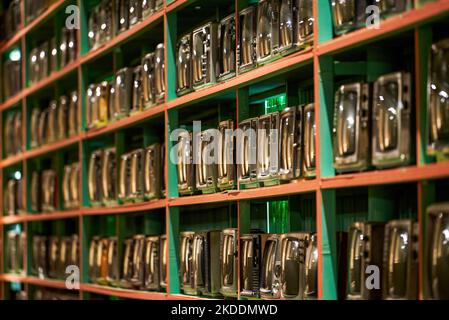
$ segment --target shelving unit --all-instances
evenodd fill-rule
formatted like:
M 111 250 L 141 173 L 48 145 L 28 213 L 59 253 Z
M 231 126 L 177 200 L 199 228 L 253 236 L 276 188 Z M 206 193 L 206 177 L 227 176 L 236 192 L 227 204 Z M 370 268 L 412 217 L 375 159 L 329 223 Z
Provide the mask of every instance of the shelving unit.
M 317 175 L 315 179 L 262 188 L 184 197 L 178 195 L 175 166 L 167 160 L 165 174 L 168 196 L 164 199 L 148 202 L 110 207 L 90 207 L 83 187 L 81 209 L 48 213 L 0 217 L 0 243 L 4 243 L 5 227 L 16 224 L 23 224 L 26 231 L 29 223 L 77 218 L 82 249 L 80 299 L 87 293 L 130 299 L 196 299 L 200 298 L 181 295 L 178 274 L 177 245 L 183 208 L 208 204 L 235 204 L 237 213 L 237 226 L 241 233 L 248 228 L 251 202 L 305 194 L 313 194 L 316 204 L 316 229 L 318 236 L 319 260 L 318 279 L 319 299 L 337 299 L 337 279 L 335 233 L 337 222 L 337 199 L 341 190 L 364 187 L 368 188 L 368 203 L 371 208 L 379 194 L 379 186 L 403 184 L 412 185 L 418 195 L 415 201 L 422 239 L 425 208 L 435 200 L 435 186 L 439 179 L 449 179 L 449 162 L 436 162 L 425 155 L 426 120 L 426 106 L 427 52 L 432 40 L 432 23 L 449 17 L 449 0 L 437 0 L 420 7 L 417 0 L 415 8 L 401 15 L 382 21 L 379 29 L 361 29 L 334 39 L 329 1 L 314 0 L 314 45 L 309 49 L 290 55 L 221 83 L 177 98 L 175 91 L 175 50 L 178 33 L 177 26 L 186 8 L 216 5 L 214 1 L 196 0 L 167 0 L 162 10 L 117 36 L 95 50 L 88 51 L 86 31 L 86 0 L 76 0 L 80 13 L 81 30 L 77 33 L 79 52 L 77 60 L 35 84 L 27 87 L 27 76 L 24 58 L 22 64 L 22 84 L 24 89 L 14 97 L 0 103 L 0 126 L 2 126 L 4 113 L 12 108 L 21 109 L 26 129 L 29 97 L 59 83 L 66 76 L 76 73 L 76 88 L 80 95 L 80 120 L 85 129 L 84 105 L 88 68 L 106 59 L 113 62 L 113 72 L 117 69 L 117 52 L 125 45 L 149 30 L 163 30 L 163 34 L 153 35 L 154 39 L 163 39 L 165 44 L 166 100 L 163 104 L 94 130 L 82 131 L 74 137 L 37 148 L 25 150 L 19 155 L 0 160 L 0 195 L 4 193 L 3 171 L 15 166 L 21 166 L 23 176 L 27 177 L 27 161 L 73 147 L 78 148 L 78 159 L 83 165 L 81 187 L 86 185 L 87 144 L 112 135 L 116 140 L 124 139 L 123 131 L 151 120 L 164 127 L 166 145 L 172 146 L 168 140 L 169 132 L 178 127 L 180 113 L 188 109 L 190 113 L 203 111 L 208 105 L 222 100 L 235 103 L 236 123 L 249 116 L 248 96 L 251 86 L 277 83 L 294 78 L 308 78 L 313 85 L 317 133 Z M 332 163 L 332 141 L 333 77 L 333 60 L 336 56 L 395 37 L 399 37 L 407 33 L 413 41 L 415 92 L 413 99 L 416 107 L 416 163 L 407 167 L 341 175 L 335 175 Z M 138 213 L 150 214 L 154 211 L 165 212 L 165 228 L 169 240 L 168 291 L 160 293 L 118 289 L 86 283 L 86 264 L 88 243 L 85 238 L 87 219 L 104 216 L 125 216 Z M 58 0 L 53 2 L 41 16 L 21 29 L 12 39 L 0 44 L 0 55 L 18 45 L 24 57 L 29 50 L 26 45 L 27 36 L 48 19 L 56 15 L 64 16 L 65 0 Z M 27 276 L 0 274 L 0 298 L 3 297 L 5 286 L 12 282 L 22 282 L 28 291 L 28 285 L 65 289 L 64 281 L 43 279 Z M 426 279 L 422 276 L 424 256 L 420 253 L 420 296 L 423 297 Z M 241 9 L 246 1 L 234 1 L 235 8 Z M 0 270 L 4 270 L 4 253 L 0 258 Z M 32 192 L 27 181 L 25 193 Z M 0 196 L 0 205 L 3 210 L 3 196 Z M 25 142 L 27 134 L 24 128 L 23 135 Z M 169 159 L 167 150 L 165 159 Z

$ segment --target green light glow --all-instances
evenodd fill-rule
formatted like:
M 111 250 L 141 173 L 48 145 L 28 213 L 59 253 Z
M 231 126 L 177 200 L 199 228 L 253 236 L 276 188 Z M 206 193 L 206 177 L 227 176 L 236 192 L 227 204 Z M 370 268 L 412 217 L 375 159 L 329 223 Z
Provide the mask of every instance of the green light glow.
M 286 233 L 290 231 L 289 206 L 289 200 L 282 200 L 280 201 L 271 201 L 267 203 L 267 233 Z
M 19 49 L 16 49 L 12 50 L 9 54 L 9 59 L 12 61 L 19 61 L 21 58 L 21 51 Z
M 281 94 L 269 98 L 265 100 L 265 113 L 269 113 L 282 110 L 285 109 L 286 105 L 286 94 Z

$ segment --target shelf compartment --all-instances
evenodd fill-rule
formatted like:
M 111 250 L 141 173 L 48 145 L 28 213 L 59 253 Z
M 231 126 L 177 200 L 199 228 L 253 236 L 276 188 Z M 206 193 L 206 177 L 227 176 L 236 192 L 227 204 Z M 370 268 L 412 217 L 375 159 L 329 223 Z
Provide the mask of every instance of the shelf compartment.
M 29 32 L 33 29 L 37 27 L 40 23 L 44 21 L 57 11 L 57 10 L 66 0 L 59 0 L 54 3 L 48 6 L 46 10 L 40 15 L 32 21 L 26 26 L 19 30 L 14 37 L 5 42 L 0 48 L 0 53 L 2 53 L 9 49 L 11 46 L 17 42 Z
M 165 208 L 166 201 L 165 199 L 156 200 L 147 202 L 136 203 L 132 203 L 110 207 L 93 207 L 85 208 L 81 209 L 81 214 L 86 216 L 97 215 L 105 215 L 127 213 L 136 212 L 140 212 L 152 210 Z
M 168 300 L 217 300 L 219 299 L 215 299 L 200 297 L 192 296 L 180 294 L 168 294 L 167 297 Z
M 10 98 L 1 104 L 0 105 L 0 111 L 5 110 L 15 105 L 28 96 L 52 84 L 56 83 L 56 82 L 70 73 L 78 69 L 81 60 L 77 59 L 66 66 L 64 68 L 53 73 L 49 76 L 41 80 L 37 83 L 30 86 L 26 88 L 21 91 L 16 95 Z
M 8 167 L 21 161 L 22 160 L 33 158 L 55 151 L 68 147 L 77 143 L 81 140 L 81 136 L 77 135 L 67 139 L 62 140 L 32 149 L 25 152 L 20 155 L 8 158 L 0 162 L 0 168 Z
M 89 139 L 121 129 L 125 128 L 129 126 L 137 124 L 142 121 L 145 121 L 163 114 L 165 110 L 165 105 L 160 105 L 155 107 L 154 107 L 124 118 L 100 128 L 88 130 L 82 135 L 83 139 Z
M 171 2 L 166 1 L 166 9 L 167 13 L 172 13 L 184 7 L 190 2 L 194 3 L 194 1 L 184 0 L 171 0 Z
M 60 211 L 41 213 L 36 213 L 23 215 L 13 216 L 7 216 L 0 218 L 0 225 L 16 224 L 17 223 L 33 221 L 38 221 L 55 220 L 62 219 L 75 218 L 80 215 L 80 210 L 71 210 L 67 211 Z
M 154 25 L 158 23 L 162 23 L 163 18 L 164 14 L 164 10 L 162 9 L 157 12 L 151 15 L 144 20 L 135 25 L 112 38 L 111 40 L 103 44 L 97 48 L 93 50 L 89 51 L 80 57 L 81 65 L 103 55 L 117 46 L 125 42 L 133 40 L 137 36 L 147 28 Z
M 0 111 L 3 111 L 15 105 L 20 103 L 26 96 L 26 92 L 23 90 L 17 94 L 7 99 L 7 100 L 0 104 Z
M 215 84 L 207 88 L 201 90 L 195 91 L 167 102 L 167 108 L 171 109 L 201 101 L 205 99 L 209 99 L 218 94 L 245 86 L 251 85 L 252 83 L 264 80 L 278 76 L 280 74 L 285 73 L 291 70 L 299 68 L 306 64 L 313 62 L 313 51 L 310 49 L 293 54 L 269 64 L 239 75 L 227 81 Z
M 3 168 L 11 166 L 17 164 L 23 160 L 24 158 L 24 153 L 19 154 L 14 156 L 11 156 L 5 159 L 0 162 L 0 168 Z
M 62 140 L 39 147 L 30 150 L 26 152 L 25 153 L 25 157 L 26 159 L 30 158 L 34 158 L 45 154 L 48 153 L 68 147 L 77 143 L 80 141 L 81 137 L 80 135 L 76 135 L 67 139 Z
M 110 296 L 114 296 L 127 299 L 152 300 L 166 300 L 167 298 L 166 293 L 160 292 L 154 292 L 131 290 L 111 287 L 92 284 L 81 284 L 80 289 L 84 292 L 88 292 L 93 293 Z
M 172 198 L 168 200 L 168 205 L 172 207 L 194 205 L 208 203 L 214 203 L 234 201 L 248 200 L 260 198 L 269 198 L 303 193 L 314 192 L 318 189 L 320 184 L 318 180 L 307 180 L 274 186 L 243 190 L 231 190 L 226 192 L 204 195 L 198 195 L 183 197 Z
M 12 282 L 17 282 L 29 284 L 33 285 L 59 289 L 67 289 L 65 282 L 66 281 L 60 280 L 40 279 L 40 278 L 28 276 L 23 276 L 7 274 L 2 274 L 1 276 L 0 274 L 0 279 L 1 281 Z
M 443 163 L 430 164 L 423 166 L 416 166 L 397 168 L 392 169 L 371 171 L 358 173 L 338 175 L 334 177 L 322 178 L 321 183 L 321 187 L 324 189 L 328 189 L 354 187 L 363 186 L 388 184 L 401 183 L 425 180 L 439 179 L 449 176 L 449 162 Z
M 362 29 L 351 32 L 318 45 L 315 52 L 319 55 L 323 55 L 349 49 L 355 46 L 358 46 L 390 34 L 408 30 L 427 21 L 435 19 L 443 15 L 448 14 L 449 8 L 449 2 L 445 0 L 439 0 L 419 8 L 413 9 L 402 14 L 388 19 L 381 22 L 379 29 Z

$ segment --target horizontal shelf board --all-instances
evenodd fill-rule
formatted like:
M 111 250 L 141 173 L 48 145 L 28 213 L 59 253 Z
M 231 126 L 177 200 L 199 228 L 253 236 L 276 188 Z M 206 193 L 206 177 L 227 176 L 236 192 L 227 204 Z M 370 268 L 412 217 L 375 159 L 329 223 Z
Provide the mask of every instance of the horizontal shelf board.
M 31 158 L 46 154 L 51 152 L 57 150 L 68 147 L 79 142 L 80 140 L 80 135 L 78 135 L 62 140 L 58 141 L 32 149 L 24 153 L 26 159 L 27 158 Z
M 41 286 L 54 288 L 59 289 L 67 289 L 65 282 L 65 281 L 61 280 L 47 279 L 41 279 L 36 277 L 30 276 L 23 276 L 11 274 L 4 274 L 0 275 L 0 281 L 25 283 L 37 286 Z
M 65 66 L 61 69 L 52 73 L 47 77 L 32 85 L 28 87 L 24 90 L 25 92 L 25 96 L 28 96 L 38 91 L 47 86 L 52 84 L 58 80 L 62 78 L 73 71 L 78 68 L 80 64 L 80 60 L 76 59 Z
M 0 281 L 11 282 L 25 282 L 26 276 L 17 274 L 0 274 Z
M 35 277 L 33 277 L 27 276 L 25 282 L 32 285 L 49 287 L 61 289 L 67 289 L 66 284 L 64 280 L 42 279 Z
M 36 157 L 58 150 L 65 148 L 77 143 L 81 140 L 81 135 L 77 135 L 72 137 L 35 148 L 22 153 L 22 154 L 5 159 L 0 162 L 0 168 L 4 168 L 12 165 L 24 160 Z
M 105 54 L 116 46 L 121 44 L 127 41 L 131 40 L 146 28 L 162 18 L 164 15 L 164 10 L 162 9 L 157 12 L 151 15 L 144 20 L 133 26 L 129 29 L 119 34 L 107 42 L 95 49 L 90 51 L 81 57 L 81 64 L 87 63 Z
M 0 104 L 0 111 L 8 108 L 18 103 L 26 97 L 55 82 L 69 73 L 73 71 L 81 65 L 86 63 L 92 60 L 118 45 L 131 39 L 147 27 L 163 17 L 165 11 L 161 10 L 160 11 L 148 17 L 148 18 L 122 33 L 94 51 L 90 52 L 84 56 L 78 58 L 62 69 L 53 73 L 49 76 L 35 84 L 22 90 L 16 95 L 10 98 L 6 101 Z M 54 5 L 58 4 L 58 6 L 51 6 L 52 10 L 54 10 L 65 1 L 60 1 Z M 39 19 L 39 21 L 33 22 L 33 25 L 41 22 L 43 20 Z M 23 32 L 27 32 L 30 28 L 26 28 Z
M 380 28 L 376 29 L 369 29 L 365 28 L 348 33 L 318 45 L 317 48 L 317 55 L 323 55 L 338 52 L 352 47 L 361 45 L 366 42 L 385 36 L 392 33 L 396 33 L 410 29 L 429 20 L 438 18 L 440 16 L 446 14 L 449 10 L 449 1 L 445 0 L 440 0 L 425 5 L 421 7 L 413 9 L 402 14 L 380 22 Z
M 167 294 L 162 292 L 155 292 L 132 290 L 124 289 L 98 285 L 94 284 L 81 284 L 80 287 L 81 291 L 110 296 L 114 296 L 122 298 L 132 299 L 149 300 L 167 300 Z
M 173 0 L 171 3 L 167 4 L 166 5 L 166 9 L 167 13 L 171 13 L 181 9 L 181 8 L 186 6 L 189 2 L 189 1 L 193 2 L 195 1 L 187 0 Z
M 19 104 L 26 96 L 26 92 L 23 90 L 20 91 L 20 92 L 13 96 L 7 99 L 7 100 L 0 104 L 0 111 L 2 111 L 12 107 L 15 105 Z
M 271 78 L 300 66 L 304 63 L 313 62 L 313 54 L 312 49 L 307 49 L 285 57 L 271 63 L 239 75 L 226 81 L 218 83 L 197 91 L 192 92 L 167 102 L 167 108 L 170 109 L 197 102 L 213 97 L 213 96 L 230 90 L 249 85 L 257 81 L 261 81 L 267 78 Z
M 27 216 L 25 215 L 16 215 L 12 216 L 4 216 L 0 217 L 0 225 L 4 225 L 21 223 L 25 221 L 26 221 Z
M 83 139 L 89 139 L 95 137 L 115 131 L 138 123 L 142 121 L 147 120 L 154 117 L 159 115 L 163 115 L 165 110 L 165 106 L 166 105 L 162 104 L 143 111 L 122 119 L 114 122 L 112 122 L 103 127 L 89 130 L 83 134 Z
M 22 161 L 24 158 L 24 152 L 21 153 L 13 156 L 11 156 L 5 159 L 1 160 L 0 164 L 0 168 L 8 167 L 18 163 Z
M 137 203 L 132 203 L 110 207 L 103 206 L 101 207 L 96 207 L 82 208 L 80 212 L 84 215 L 97 215 L 118 214 L 134 212 L 139 212 L 165 208 L 166 204 L 166 199 L 160 199 L 158 200 L 149 201 Z
M 203 195 L 186 196 L 169 199 L 169 206 L 178 206 L 197 205 L 207 203 L 214 203 L 234 201 L 248 200 L 260 198 L 267 198 L 311 192 L 315 192 L 318 188 L 319 184 L 318 180 L 314 179 L 315 180 L 304 180 L 281 185 L 243 190 L 232 190 L 225 192 Z
M 26 215 L 26 221 L 41 221 L 48 220 L 65 219 L 78 217 L 80 214 L 80 210 L 70 210 L 66 211 L 60 211 L 50 212 L 31 214 Z
M 0 111 L 5 110 L 13 106 L 30 95 L 54 83 L 79 67 L 79 60 L 77 59 L 70 63 L 60 70 L 54 72 L 47 77 L 32 85 L 22 90 L 16 95 L 10 98 L 0 105 Z
M 22 26 L 17 33 L 14 36 L 7 40 L 0 43 L 0 54 L 2 54 L 6 51 L 8 50 L 18 42 L 19 42 L 25 33 L 24 29 Z
M 325 178 L 321 178 L 322 188 L 325 189 L 355 187 L 371 185 L 377 185 L 401 183 L 442 178 L 449 177 L 449 162 L 443 162 L 441 163 L 431 164 L 423 166 L 414 166 L 399 168 L 363 172 L 359 173 L 338 175 L 334 177 Z
M 286 196 L 294 194 L 306 193 L 311 192 L 315 192 L 319 186 L 319 182 L 316 178 L 312 180 L 302 180 L 295 182 L 288 183 L 270 187 L 265 187 L 261 188 L 244 190 L 240 190 L 236 196 L 238 200 L 247 200 L 261 198 L 266 198 L 282 196 Z
M 183 196 L 178 197 L 174 198 L 170 198 L 168 201 L 169 206 L 180 206 L 195 205 L 209 203 L 215 203 L 231 201 L 235 201 L 238 200 L 234 197 L 232 197 L 229 195 L 235 191 L 229 192 L 222 192 L 210 194 L 203 195 Z M 236 189 L 235 192 L 239 192 Z
M 0 224 L 6 225 L 9 224 L 13 224 L 32 221 L 41 221 L 50 220 L 65 219 L 78 217 L 80 214 L 80 210 L 70 210 L 66 211 L 58 211 L 41 213 L 37 213 L 14 216 L 7 216 L 0 218 Z
M 186 295 L 180 294 L 168 294 L 167 297 L 168 300 L 216 300 L 218 299 L 207 298 L 203 297 Z
M 6 51 L 13 45 L 23 37 L 29 32 L 52 15 L 66 0 L 59 0 L 54 3 L 48 6 L 46 10 L 37 17 L 26 26 L 20 29 L 13 37 L 1 46 L 0 50 L 0 54 Z

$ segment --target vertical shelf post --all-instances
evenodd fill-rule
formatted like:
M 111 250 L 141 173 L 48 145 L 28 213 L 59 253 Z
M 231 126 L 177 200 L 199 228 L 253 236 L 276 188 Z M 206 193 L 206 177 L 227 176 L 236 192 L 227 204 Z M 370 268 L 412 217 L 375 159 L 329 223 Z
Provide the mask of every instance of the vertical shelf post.
M 337 299 L 337 284 L 338 279 L 336 257 L 337 257 L 336 238 L 336 194 L 335 190 L 317 190 L 317 222 L 318 244 L 319 257 L 318 272 L 318 299 L 333 300 Z

